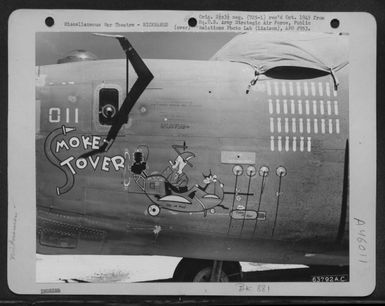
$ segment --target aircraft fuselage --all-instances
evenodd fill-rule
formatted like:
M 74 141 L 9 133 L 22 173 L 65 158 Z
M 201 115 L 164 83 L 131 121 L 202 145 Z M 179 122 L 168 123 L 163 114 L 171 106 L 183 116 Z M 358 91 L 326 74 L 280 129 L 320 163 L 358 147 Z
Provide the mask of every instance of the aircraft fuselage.
M 338 239 L 345 225 L 347 205 L 343 200 L 348 132 L 348 84 L 346 67 L 337 73 L 340 83 L 337 91 L 330 75 L 309 79 L 285 80 L 262 76 L 247 90 L 255 72 L 250 66 L 240 63 L 215 61 L 145 60 L 154 77 L 133 108 L 126 123 L 107 152 L 79 159 L 80 155 L 101 145 L 111 125 L 108 118 L 103 117 L 104 108 L 116 102 L 121 105 L 126 94 L 125 60 L 105 60 L 37 67 L 36 109 L 37 233 L 37 252 L 52 254 L 150 254 L 228 260 L 307 263 L 312 261 L 312 254 L 346 251 L 346 238 Z M 314 256 L 313 260 L 328 264 L 346 262 L 341 256 L 321 257 Z M 137 78 L 131 66 L 129 72 L 129 90 Z M 136 162 L 139 170 L 135 174 L 132 167 Z

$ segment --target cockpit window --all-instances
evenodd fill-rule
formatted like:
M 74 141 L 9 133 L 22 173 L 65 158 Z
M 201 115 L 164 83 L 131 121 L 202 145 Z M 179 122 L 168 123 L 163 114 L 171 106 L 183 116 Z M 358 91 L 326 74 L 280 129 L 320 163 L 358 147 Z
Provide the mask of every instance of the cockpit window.
M 112 125 L 114 119 L 118 111 L 119 105 L 119 92 L 117 89 L 113 88 L 102 88 L 99 92 L 99 120 L 100 124 L 105 125 Z
M 210 60 L 238 62 L 249 65 L 254 69 L 256 76 L 264 74 L 273 78 L 284 79 L 304 79 L 313 78 L 330 74 L 334 82 L 334 87 L 337 89 L 339 82 L 336 75 L 337 72 L 348 64 L 348 56 L 349 52 L 347 35 L 320 33 L 292 33 L 286 32 L 268 33 L 250 32 L 237 35 L 219 50 Z M 256 82 L 256 79 L 252 79 L 251 84 Z
M 328 72 L 316 69 L 304 67 L 288 66 L 279 66 L 270 69 L 264 73 L 267 76 L 271 78 L 282 79 L 307 79 L 316 78 L 328 75 L 329 74 Z

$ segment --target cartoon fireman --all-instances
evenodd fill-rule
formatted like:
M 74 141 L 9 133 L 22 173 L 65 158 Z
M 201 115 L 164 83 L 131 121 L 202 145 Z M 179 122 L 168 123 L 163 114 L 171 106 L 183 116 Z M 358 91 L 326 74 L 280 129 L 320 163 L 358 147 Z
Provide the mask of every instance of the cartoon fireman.
M 178 154 L 174 162 L 170 161 L 169 160 L 170 166 L 166 168 L 163 174 L 167 180 L 166 185 L 166 194 L 170 194 L 173 192 L 180 193 L 185 193 L 188 189 L 188 184 L 189 180 L 187 175 L 182 171 L 186 165 L 192 166 L 191 162 L 189 162 L 195 155 L 194 153 L 186 151 L 181 153 L 176 150 Z

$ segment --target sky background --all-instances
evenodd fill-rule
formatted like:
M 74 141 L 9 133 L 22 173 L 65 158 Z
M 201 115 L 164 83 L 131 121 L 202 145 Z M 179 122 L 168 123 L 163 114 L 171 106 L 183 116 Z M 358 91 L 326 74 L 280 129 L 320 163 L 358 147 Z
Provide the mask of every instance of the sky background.
M 223 33 L 203 33 L 169 32 L 155 32 L 133 33 L 129 32 L 123 33 L 109 33 L 107 34 L 116 34 L 125 35 L 142 58 L 149 59 L 176 59 L 207 60 L 217 52 L 220 48 L 238 34 L 233 32 Z M 97 36 L 89 32 L 41 32 L 36 34 L 36 65 L 41 65 L 56 64 L 58 59 L 62 58 L 71 51 L 81 49 L 92 52 L 100 59 L 106 59 L 125 58 L 124 54 L 119 44 L 115 39 Z

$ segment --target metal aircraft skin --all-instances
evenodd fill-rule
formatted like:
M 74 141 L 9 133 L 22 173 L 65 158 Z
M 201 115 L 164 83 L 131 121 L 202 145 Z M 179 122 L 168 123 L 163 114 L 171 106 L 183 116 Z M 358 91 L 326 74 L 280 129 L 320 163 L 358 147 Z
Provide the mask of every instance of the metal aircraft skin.
M 143 60 L 151 74 L 126 115 L 114 138 L 105 145 L 118 114 L 126 98 L 126 60 L 121 59 L 72 62 L 36 67 L 36 136 L 37 252 L 45 254 L 161 255 L 231 261 L 337 265 L 348 264 L 348 207 L 347 190 L 348 182 L 348 66 L 335 73 L 340 82 L 337 90 L 330 74 L 288 79 L 263 75 L 253 80 L 255 73 L 252 67 L 241 62 L 176 60 Z M 140 69 L 130 60 L 128 93 L 140 80 Z

